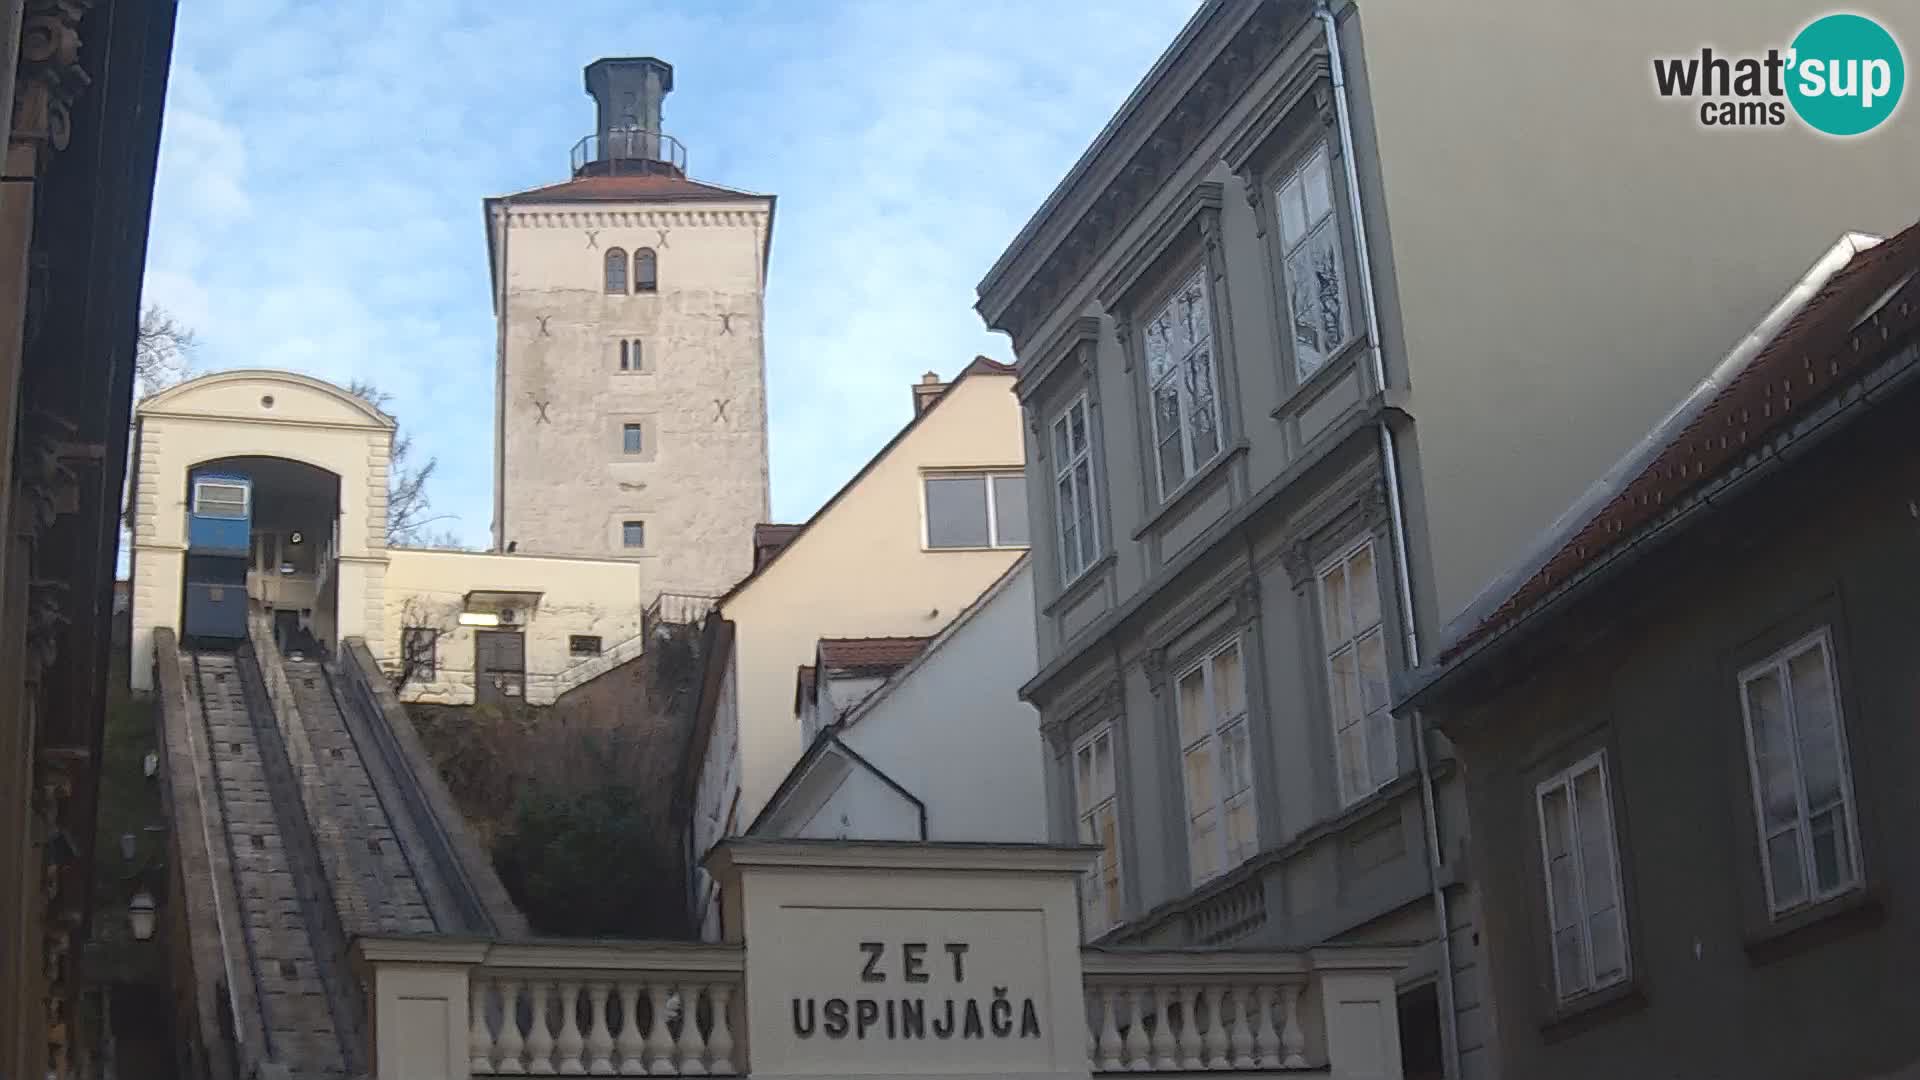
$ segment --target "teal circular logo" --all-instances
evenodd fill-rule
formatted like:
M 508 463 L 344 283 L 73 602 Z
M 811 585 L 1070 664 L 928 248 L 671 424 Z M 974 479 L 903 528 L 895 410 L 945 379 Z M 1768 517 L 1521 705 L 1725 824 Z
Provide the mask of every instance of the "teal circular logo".
M 1875 21 L 1856 14 L 1834 14 L 1820 18 L 1803 28 L 1791 43 L 1787 95 L 1798 116 L 1811 127 L 1830 136 L 1854 136 L 1870 131 L 1886 120 L 1896 109 L 1904 88 L 1904 62 L 1899 46 L 1890 33 Z

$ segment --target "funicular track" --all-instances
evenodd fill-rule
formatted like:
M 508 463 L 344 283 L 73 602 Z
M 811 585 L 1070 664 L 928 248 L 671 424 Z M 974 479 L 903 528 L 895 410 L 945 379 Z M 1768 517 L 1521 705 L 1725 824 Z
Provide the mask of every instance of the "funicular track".
M 265 1059 L 285 1065 L 291 1076 L 305 1078 L 357 1076 L 363 1072 L 358 1034 L 364 1030 L 364 1007 L 345 967 L 346 940 L 325 868 L 314 843 L 315 833 L 300 795 L 300 788 L 251 647 L 242 644 L 236 651 L 186 650 L 193 692 L 199 706 L 221 819 L 226 823 L 223 837 L 239 907 L 235 930 L 245 951 L 249 988 L 262 1019 Z

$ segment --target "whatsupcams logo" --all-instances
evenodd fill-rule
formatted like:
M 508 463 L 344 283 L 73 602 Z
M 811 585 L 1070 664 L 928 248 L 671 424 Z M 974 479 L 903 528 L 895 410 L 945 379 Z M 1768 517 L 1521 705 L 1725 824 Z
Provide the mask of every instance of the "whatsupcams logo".
M 1860 136 L 1882 125 L 1898 107 L 1905 85 L 1904 57 L 1893 35 L 1873 19 L 1845 12 L 1818 18 L 1800 30 L 1786 49 L 1769 48 L 1764 55 L 1723 55 L 1706 46 L 1696 55 L 1653 59 L 1654 86 L 1662 98 L 1697 99 L 1699 123 L 1710 128 L 1780 127 L 1788 124 L 1790 115 L 1817 131 L 1834 136 Z

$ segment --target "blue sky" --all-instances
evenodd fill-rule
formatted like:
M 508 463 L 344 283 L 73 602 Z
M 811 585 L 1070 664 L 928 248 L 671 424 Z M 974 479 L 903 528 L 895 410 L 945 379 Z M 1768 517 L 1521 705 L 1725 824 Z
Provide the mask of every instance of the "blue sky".
M 985 331 L 972 305 L 978 280 L 1197 7 L 1196 0 L 1107 0 L 1092 6 L 1013 0 L 686 0 L 646 3 L 605 0 L 200 0 L 182 6 L 159 168 L 145 295 L 197 331 L 196 368 L 283 367 L 338 381 L 366 377 L 393 395 L 392 411 L 441 466 L 431 499 L 468 544 L 484 545 L 490 525 L 493 328 L 486 283 L 481 198 L 565 179 L 569 149 L 594 123 L 580 70 L 600 55 L 657 55 L 676 66 L 664 126 L 686 144 L 694 177 L 780 196 L 767 311 L 773 510 L 777 520 L 803 520 L 909 417 L 908 384 L 926 369 L 950 375 L 977 353 L 1012 360 L 1005 337 Z

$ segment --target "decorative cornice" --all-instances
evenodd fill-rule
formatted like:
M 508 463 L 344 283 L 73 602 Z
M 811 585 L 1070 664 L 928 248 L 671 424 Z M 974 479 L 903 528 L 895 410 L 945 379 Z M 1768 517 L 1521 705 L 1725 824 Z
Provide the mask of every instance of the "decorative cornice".
M 1087 346 L 1097 343 L 1102 320 L 1094 316 L 1082 316 L 1071 323 L 1061 332 L 1033 353 L 1034 361 L 1022 365 L 1023 371 L 1015 386 L 1016 394 L 1024 400 L 1032 396 L 1061 368 L 1072 362 L 1080 375 L 1090 376 L 1095 368 L 1096 350 Z
M 78 28 L 94 0 L 27 0 L 22 21 L 11 140 L 40 146 L 40 164 L 44 164 L 48 151 L 64 151 L 71 137 L 73 103 L 92 81 L 80 62 L 82 43 Z
M 1250 575 L 1237 587 L 1234 595 L 1235 615 L 1235 622 L 1242 626 L 1251 625 L 1260 615 L 1260 589 L 1258 576 Z
M 644 227 L 739 227 L 761 225 L 768 217 L 766 210 L 705 210 L 669 209 L 638 211 L 516 209 L 506 215 L 507 226 L 517 229 L 542 228 Z
M 1157 697 L 1161 695 L 1166 685 L 1168 675 L 1166 648 L 1162 646 L 1150 650 L 1143 656 L 1141 664 L 1143 672 L 1146 676 L 1150 692 Z
M 1204 72 L 1127 161 L 1115 171 L 1115 177 L 1034 270 L 991 328 L 1007 331 L 1017 343 L 1024 340 L 1086 274 L 1092 264 L 1208 136 L 1227 103 L 1239 98 L 1286 44 L 1300 13 L 1294 5 L 1269 0 L 1262 2 Z
M 1224 200 L 1223 185 L 1217 181 L 1202 181 L 1192 185 L 1179 200 L 1166 208 L 1158 215 L 1147 232 L 1135 242 L 1095 289 L 1095 298 L 1102 306 L 1112 310 L 1127 303 L 1150 270 L 1180 242 L 1190 229 L 1197 233 L 1203 248 L 1210 252 L 1218 241 L 1220 211 Z

